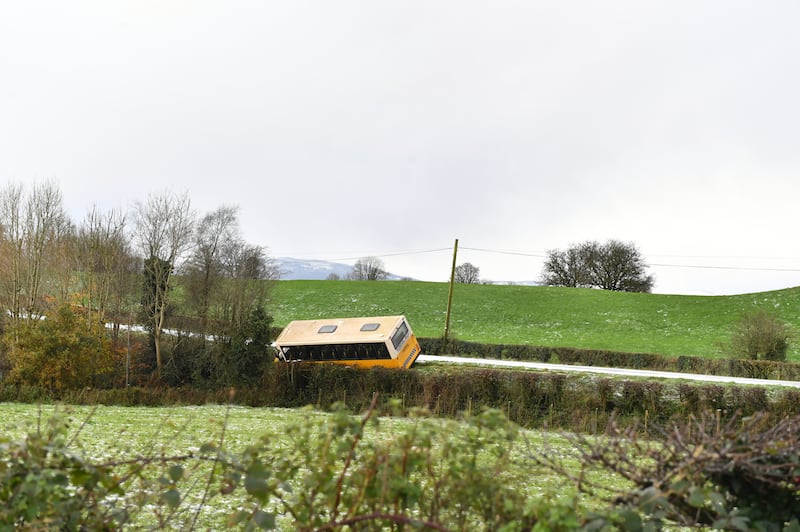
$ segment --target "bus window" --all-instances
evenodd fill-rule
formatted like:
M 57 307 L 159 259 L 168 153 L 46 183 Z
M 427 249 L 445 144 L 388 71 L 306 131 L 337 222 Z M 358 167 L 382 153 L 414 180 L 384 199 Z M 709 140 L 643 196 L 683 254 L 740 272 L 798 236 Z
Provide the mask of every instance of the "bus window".
M 392 342 L 396 350 L 400 350 L 401 347 L 408 334 L 409 329 L 405 322 L 402 322 L 398 328 L 392 336 Z
M 359 359 L 363 360 L 378 359 L 390 359 L 391 356 L 385 343 L 359 343 L 357 344 L 330 344 L 295 346 L 287 347 L 284 351 L 287 360 L 321 361 L 332 360 L 348 360 Z

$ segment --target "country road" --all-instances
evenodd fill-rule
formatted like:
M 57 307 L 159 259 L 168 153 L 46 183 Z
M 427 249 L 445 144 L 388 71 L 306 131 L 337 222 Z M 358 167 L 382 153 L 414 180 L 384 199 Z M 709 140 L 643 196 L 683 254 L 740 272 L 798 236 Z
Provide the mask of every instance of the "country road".
M 760 386 L 779 386 L 800 388 L 800 381 L 791 381 L 711 375 L 703 375 L 686 373 L 631 369 L 544 363 L 508 360 L 490 359 L 432 355 L 421 355 L 416 359 L 416 364 L 422 364 L 442 362 L 453 364 L 464 364 L 469 365 L 532 369 L 545 371 L 589 373 L 644 378 L 677 379 L 738 384 Z

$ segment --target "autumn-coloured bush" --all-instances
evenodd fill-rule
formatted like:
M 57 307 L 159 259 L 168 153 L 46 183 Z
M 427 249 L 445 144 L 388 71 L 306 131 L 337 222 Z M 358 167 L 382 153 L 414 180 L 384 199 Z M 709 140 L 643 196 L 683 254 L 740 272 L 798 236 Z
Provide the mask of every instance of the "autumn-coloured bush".
M 10 368 L 8 379 L 11 384 L 34 385 L 57 391 L 95 386 L 103 382 L 112 373 L 115 364 L 121 357 L 120 353 L 115 351 L 102 323 L 88 314 L 74 309 L 68 305 L 62 305 L 39 320 L 25 320 L 5 332 L 4 341 L 7 348 Z

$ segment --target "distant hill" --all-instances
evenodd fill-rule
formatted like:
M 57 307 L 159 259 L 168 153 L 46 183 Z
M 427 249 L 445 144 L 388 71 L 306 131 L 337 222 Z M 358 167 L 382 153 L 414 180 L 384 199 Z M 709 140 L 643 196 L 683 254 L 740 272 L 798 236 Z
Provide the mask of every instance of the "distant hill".
M 281 280 L 326 280 L 331 274 L 335 274 L 341 279 L 347 279 L 352 270 L 352 266 L 347 264 L 326 261 L 322 260 L 304 259 L 299 259 L 287 257 L 281 257 L 273 259 L 280 272 L 280 276 Z M 387 280 L 399 280 L 403 277 L 390 273 L 387 276 Z
M 352 269 L 351 265 L 320 260 L 298 259 L 287 257 L 273 259 L 280 272 L 280 279 L 285 280 L 326 280 L 330 274 L 335 274 L 344 279 L 348 276 Z

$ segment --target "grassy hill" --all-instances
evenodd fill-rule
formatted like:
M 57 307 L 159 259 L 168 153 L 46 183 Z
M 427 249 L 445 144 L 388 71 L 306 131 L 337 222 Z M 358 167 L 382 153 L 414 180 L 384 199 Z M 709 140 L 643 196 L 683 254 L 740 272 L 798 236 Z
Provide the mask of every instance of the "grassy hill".
M 528 286 L 492 285 L 457 285 L 454 290 L 451 318 L 451 335 L 461 340 L 500 344 L 522 344 L 678 355 L 722 357 L 718 344 L 729 339 L 731 327 L 746 310 L 765 309 L 800 329 L 800 288 L 733 296 L 689 296 L 625 293 L 586 289 Z M 270 310 L 277 326 L 282 326 L 295 319 L 406 314 L 416 334 L 422 337 L 441 337 L 444 328 L 449 284 L 408 281 L 279 281 L 274 289 Z M 793 345 L 787 360 L 800 363 L 800 346 Z

